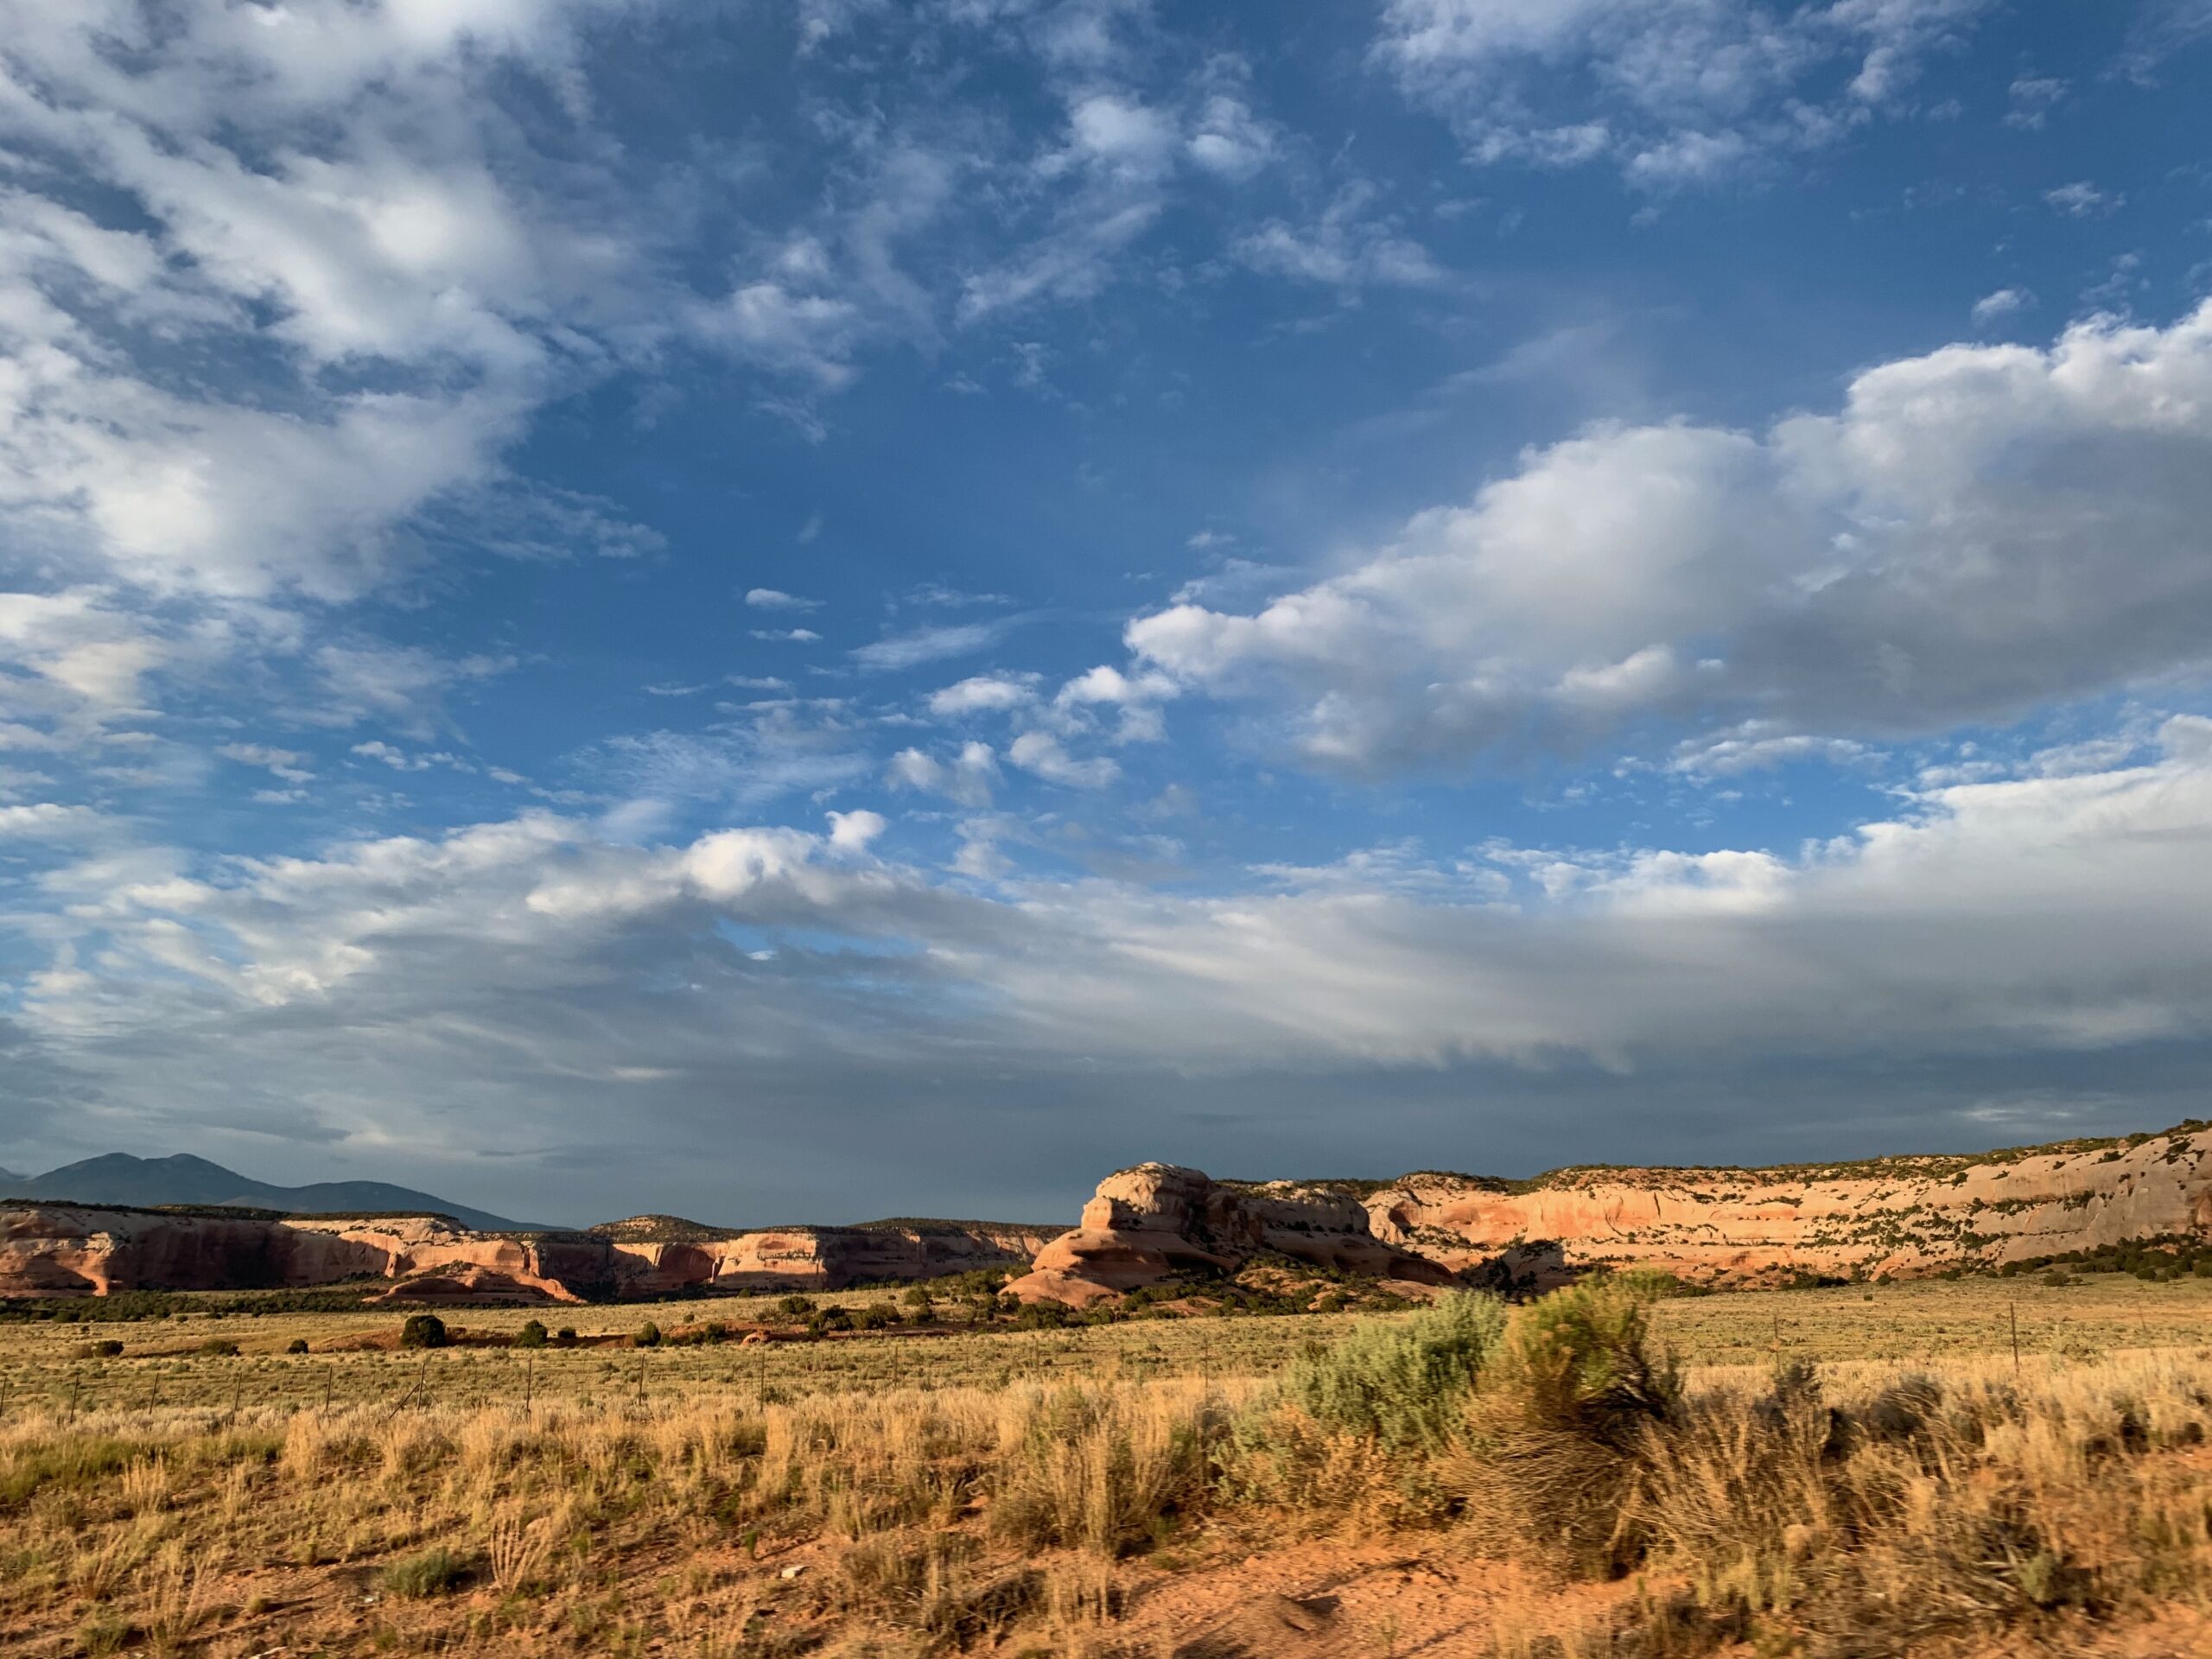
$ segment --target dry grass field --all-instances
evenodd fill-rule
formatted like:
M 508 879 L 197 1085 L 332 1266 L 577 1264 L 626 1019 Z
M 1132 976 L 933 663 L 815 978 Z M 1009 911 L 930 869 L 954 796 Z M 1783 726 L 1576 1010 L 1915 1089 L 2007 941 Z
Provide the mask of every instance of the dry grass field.
M 463 1343 L 426 1353 L 364 1345 L 397 1334 L 394 1311 L 0 1325 L 0 1643 L 9 1654 L 677 1654 L 731 1659 L 978 1653 L 1149 1659 L 1619 1656 L 2175 1655 L 2212 1652 L 2212 1283 L 2095 1277 L 2071 1286 L 1987 1280 L 1643 1300 L 1630 1289 L 1567 1293 L 1510 1312 L 1478 1298 L 1407 1315 L 1199 1318 L 1047 1331 L 907 1329 L 743 1344 L 627 1345 L 649 1318 L 666 1332 L 773 1314 L 735 1300 L 559 1312 L 588 1346 L 505 1347 L 527 1312 L 448 1313 Z

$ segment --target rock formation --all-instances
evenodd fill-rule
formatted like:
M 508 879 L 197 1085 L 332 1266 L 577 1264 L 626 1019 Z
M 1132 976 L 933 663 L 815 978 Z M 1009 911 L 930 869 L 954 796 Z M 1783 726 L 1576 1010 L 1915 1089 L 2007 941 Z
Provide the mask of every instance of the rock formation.
M 1262 1252 L 1276 1253 L 1320 1268 L 1429 1283 L 1448 1283 L 1451 1274 L 1422 1256 L 1377 1240 L 1358 1198 L 1335 1186 L 1281 1182 L 1251 1185 L 1216 1182 L 1197 1170 L 1148 1162 L 1107 1177 L 1085 1207 L 1077 1228 L 1051 1241 L 1037 1254 L 1030 1273 L 1007 1286 L 1007 1293 L 1029 1301 L 1052 1300 L 1079 1306 L 1190 1271 L 1230 1273 Z
M 1762 1285 L 1806 1274 L 1839 1278 L 1923 1275 L 1956 1267 L 1984 1268 L 2144 1238 L 2212 1233 L 2212 1129 L 2193 1124 L 2164 1133 L 1965 1157 L 1903 1157 L 1862 1163 L 1755 1169 L 1567 1168 L 1522 1183 L 1432 1172 L 1384 1184 L 1216 1183 L 1197 1171 L 1151 1163 L 1108 1177 L 1084 1210 L 1079 1227 L 1047 1243 L 1011 1294 L 1080 1306 L 1194 1270 L 1230 1272 L 1262 1250 L 1376 1277 L 1551 1287 L 1592 1267 L 1649 1266 L 1710 1285 Z
M 0 1205 L 0 1296 L 106 1294 L 118 1290 L 309 1287 L 371 1277 L 391 1281 L 388 1299 L 570 1302 L 658 1295 L 693 1289 L 833 1290 L 868 1280 L 924 1278 L 976 1268 L 1024 1268 L 1047 1236 L 1044 1230 L 980 1224 L 912 1223 L 724 1233 L 660 1217 L 614 1224 L 606 1231 L 510 1234 L 472 1232 L 442 1217 L 321 1217 L 40 1204 Z
M 117 1290 L 308 1287 L 377 1278 L 397 1298 L 578 1301 L 709 1290 L 834 1290 L 868 1281 L 922 1279 L 976 1268 L 1027 1269 L 1009 1289 L 1022 1299 L 1084 1305 L 1185 1274 L 1231 1273 L 1268 1255 L 1341 1272 L 1421 1283 L 1556 1283 L 1592 1266 L 1652 1266 L 1710 1285 L 1772 1283 L 1801 1272 L 1834 1277 L 1915 1276 L 1960 1266 L 1986 1268 L 2145 1238 L 2212 1234 L 2212 1127 L 2192 1123 L 2163 1134 L 2052 1145 L 1969 1158 L 1918 1157 L 1766 1169 L 1568 1168 L 1520 1183 L 1430 1172 L 1386 1183 L 1230 1183 L 1173 1165 L 1147 1164 L 1108 1177 L 1069 1233 L 979 1223 L 889 1222 L 861 1226 L 718 1230 L 668 1217 L 640 1217 L 585 1232 L 475 1232 L 441 1216 L 322 1217 L 0 1202 L 0 1296 L 103 1294 Z
M 1560 1246 L 1567 1266 L 1647 1265 L 1707 1284 L 1758 1284 L 1802 1272 L 1838 1277 L 1915 1276 L 1959 1266 L 1986 1268 L 2144 1238 L 2212 1232 L 2212 1129 L 2193 1124 L 2161 1134 L 2026 1148 L 1976 1157 L 1901 1157 L 1863 1163 L 1753 1169 L 1565 1169 L 1519 1184 L 1435 1173 L 1408 1176 L 1370 1193 L 1365 1203 L 1376 1236 L 1458 1271 L 1481 1268 L 1510 1248 L 1544 1240 Z

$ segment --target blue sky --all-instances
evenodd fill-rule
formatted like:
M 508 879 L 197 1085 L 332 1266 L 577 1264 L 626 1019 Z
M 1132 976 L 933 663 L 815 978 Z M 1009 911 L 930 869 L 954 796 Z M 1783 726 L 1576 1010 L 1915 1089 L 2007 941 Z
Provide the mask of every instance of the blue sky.
M 1531 1169 L 1576 1160 L 1745 1161 L 2014 1141 L 2202 1116 L 2212 979 L 2212 12 L 2199 0 L 2067 7 L 1965 0 L 1385 0 L 1326 9 L 1081 0 L 438 0 L 99 4 L 0 4 L 0 1166 L 34 1170 L 99 1150 L 198 1151 L 267 1179 L 394 1178 L 511 1212 L 578 1219 L 658 1208 L 732 1223 L 918 1211 L 1063 1214 L 1107 1167 L 1156 1156 L 1237 1174 Z

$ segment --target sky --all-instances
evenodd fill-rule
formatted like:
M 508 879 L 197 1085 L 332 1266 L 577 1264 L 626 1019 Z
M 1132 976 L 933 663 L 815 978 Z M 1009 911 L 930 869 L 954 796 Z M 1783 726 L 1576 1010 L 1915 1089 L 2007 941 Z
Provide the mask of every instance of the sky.
M 99 1152 L 198 1153 L 266 1180 L 396 1179 L 506 1213 L 575 1222 L 658 1210 L 734 1225 L 915 1213 L 1055 1220 L 1110 1168 L 1152 1157 L 1243 1177 L 1772 1160 L 2006 1145 L 2212 1112 L 2212 6 L 2201 0 L 1353 0 L 1332 7 L 1107 0 L 0 0 L 0 1166 L 32 1172 Z

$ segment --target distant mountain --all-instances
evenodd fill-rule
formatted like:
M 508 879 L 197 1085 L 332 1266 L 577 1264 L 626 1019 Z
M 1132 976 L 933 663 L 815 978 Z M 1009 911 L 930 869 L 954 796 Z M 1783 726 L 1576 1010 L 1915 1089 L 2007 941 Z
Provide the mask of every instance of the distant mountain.
M 480 1230 L 518 1230 L 528 1225 L 404 1186 L 373 1181 L 321 1182 L 289 1188 L 254 1180 L 204 1159 L 185 1154 L 154 1159 L 113 1153 L 77 1162 L 29 1178 L 0 1173 L 0 1196 L 94 1204 L 237 1205 L 308 1214 L 384 1211 L 444 1214 Z

